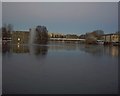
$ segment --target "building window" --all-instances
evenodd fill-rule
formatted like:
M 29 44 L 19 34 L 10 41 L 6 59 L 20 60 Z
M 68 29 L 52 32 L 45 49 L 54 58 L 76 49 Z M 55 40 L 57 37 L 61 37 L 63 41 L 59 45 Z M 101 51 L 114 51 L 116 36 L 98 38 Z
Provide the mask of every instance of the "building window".
M 20 41 L 20 38 L 18 38 L 18 41 Z

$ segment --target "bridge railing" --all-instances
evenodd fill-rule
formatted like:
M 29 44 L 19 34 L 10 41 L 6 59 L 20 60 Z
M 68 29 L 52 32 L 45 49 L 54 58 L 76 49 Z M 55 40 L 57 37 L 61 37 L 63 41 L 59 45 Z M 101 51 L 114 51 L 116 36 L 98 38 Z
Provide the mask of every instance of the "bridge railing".
M 50 38 L 50 40 L 54 40 L 59 41 L 59 40 L 66 41 L 85 41 L 85 39 L 78 39 L 66 38 Z

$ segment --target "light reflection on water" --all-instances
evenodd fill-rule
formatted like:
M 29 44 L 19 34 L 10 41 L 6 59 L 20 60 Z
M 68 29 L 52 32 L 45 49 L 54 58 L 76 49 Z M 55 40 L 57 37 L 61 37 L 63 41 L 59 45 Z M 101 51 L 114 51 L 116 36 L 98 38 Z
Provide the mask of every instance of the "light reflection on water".
M 32 46 L 28 45 L 19 45 L 21 44 L 13 45 L 3 45 L 3 54 L 8 53 L 6 52 L 11 53 L 31 53 L 36 55 L 41 54 L 45 55 L 46 53 L 47 55 L 47 51 L 60 51 L 64 50 L 69 51 L 76 51 L 77 49 L 78 53 L 80 50 L 80 52 L 82 51 L 96 56 L 98 55 L 102 55 L 100 56 L 104 55 L 107 55 L 115 57 L 118 57 L 118 46 L 110 46 L 96 45 L 92 45 L 76 44 L 69 44 L 59 43 L 61 44 L 57 44 L 51 45 L 52 44 L 44 45 L 30 45 Z M 34 50 L 34 54 L 33 52 Z
M 117 62 L 118 56 L 118 48 L 117 46 L 113 46 L 91 45 L 78 44 L 60 43 L 55 43 L 53 44 L 51 43 L 47 45 L 3 45 L 3 93 L 10 94 L 14 94 L 12 93 L 18 94 L 22 93 L 33 94 L 43 94 L 47 93 L 49 94 L 53 93 L 62 94 L 68 93 L 89 94 L 99 93 L 103 94 L 107 93 L 108 94 L 117 93 L 118 91 L 118 60 Z

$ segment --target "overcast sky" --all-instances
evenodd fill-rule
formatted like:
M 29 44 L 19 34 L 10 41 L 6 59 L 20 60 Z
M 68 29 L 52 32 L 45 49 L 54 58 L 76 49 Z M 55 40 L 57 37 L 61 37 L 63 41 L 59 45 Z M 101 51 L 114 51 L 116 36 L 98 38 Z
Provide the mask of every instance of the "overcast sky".
M 0 0 L 3 2 L 119 2 L 119 0 Z
M 7 24 L 9 23 L 14 25 L 14 29 L 17 30 L 27 30 L 32 27 L 34 27 L 38 25 L 45 25 L 47 28 L 49 32 L 55 32 L 67 34 L 70 33 L 81 34 L 95 30 L 100 29 L 104 31 L 106 32 L 104 33 L 112 33 L 117 31 L 118 29 L 118 9 L 117 2 L 106 2 L 108 3 L 103 2 L 99 3 L 91 2 L 80 3 L 82 2 L 70 3 L 71 2 L 63 3 L 51 3 L 53 2 L 48 3 L 36 2 L 32 3 L 28 2 L 27 3 L 23 2 L 3 2 L 2 6 L 2 10 L 3 24 L 5 23 Z

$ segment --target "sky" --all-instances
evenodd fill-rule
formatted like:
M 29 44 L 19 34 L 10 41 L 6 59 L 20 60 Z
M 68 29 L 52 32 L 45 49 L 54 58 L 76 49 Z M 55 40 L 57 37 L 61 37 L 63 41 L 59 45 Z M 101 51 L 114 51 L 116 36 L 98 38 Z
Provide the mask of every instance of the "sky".
M 68 34 L 84 34 L 87 32 L 91 32 L 95 30 L 103 30 L 105 34 L 106 33 L 113 33 L 117 31 L 118 29 L 118 9 L 117 2 L 71 2 L 55 2 L 31 2 L 33 3 L 27 2 L 3 2 L 2 5 L 2 23 L 5 24 L 11 24 L 14 26 L 14 30 L 29 30 L 29 28 L 33 28 L 37 26 L 38 25 L 42 25 L 46 26 L 49 32 L 59 33 Z
M 0 2 L 0 21 L 2 21 L 2 2 Z M 0 22 L 0 28 L 2 26 L 2 22 Z
M 0 0 L 3 2 L 119 2 L 119 0 Z

